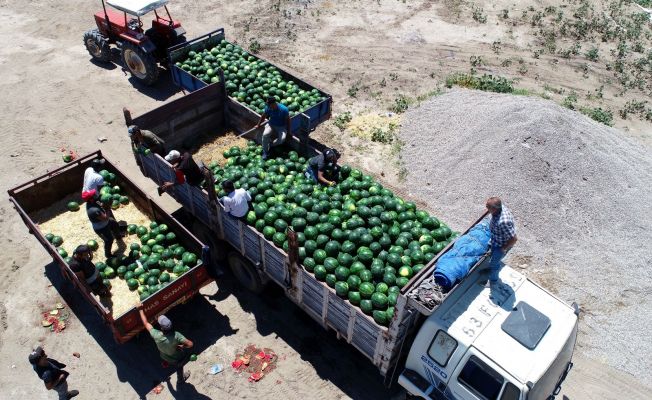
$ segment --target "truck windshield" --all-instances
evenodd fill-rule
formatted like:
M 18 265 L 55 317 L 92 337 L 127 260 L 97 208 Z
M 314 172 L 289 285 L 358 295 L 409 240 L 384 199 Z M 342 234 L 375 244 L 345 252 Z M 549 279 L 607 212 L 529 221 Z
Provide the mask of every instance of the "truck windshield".
M 504 382 L 504 378 L 498 373 L 475 356 L 471 356 L 458 376 L 458 381 L 469 389 L 481 399 L 490 400 L 497 399 Z
M 578 325 L 576 324 L 567 341 L 564 345 L 557 358 L 553 361 L 548 369 L 541 378 L 532 388 L 529 392 L 527 399 L 530 400 L 545 400 L 555 390 L 560 378 L 564 373 L 568 365 L 571 360 L 577 335 L 577 331 Z

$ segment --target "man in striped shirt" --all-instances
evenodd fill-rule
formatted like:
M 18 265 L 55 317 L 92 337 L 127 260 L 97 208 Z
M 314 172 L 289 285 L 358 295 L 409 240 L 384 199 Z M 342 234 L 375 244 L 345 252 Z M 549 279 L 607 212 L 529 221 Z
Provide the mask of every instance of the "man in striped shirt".
M 486 203 L 486 207 L 491 216 L 489 227 L 490 231 L 490 240 L 491 254 L 489 272 L 489 281 L 492 292 L 499 279 L 499 272 L 502 267 L 501 261 L 508 251 L 513 247 L 517 240 L 514 217 L 509 209 L 503 205 L 500 198 L 496 197 L 490 197 Z

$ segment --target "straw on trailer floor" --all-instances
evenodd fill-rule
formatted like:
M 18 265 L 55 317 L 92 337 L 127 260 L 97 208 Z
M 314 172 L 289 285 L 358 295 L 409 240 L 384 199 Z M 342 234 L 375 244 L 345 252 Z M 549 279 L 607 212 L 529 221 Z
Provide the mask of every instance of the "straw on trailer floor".
M 223 166 L 226 160 L 223 155 L 223 152 L 234 146 L 245 148 L 247 145 L 247 140 L 243 137 L 238 137 L 235 132 L 228 132 L 215 138 L 206 138 L 206 140 L 199 143 L 193 154 L 194 159 L 197 161 L 201 160 L 207 165 L 214 161 Z
M 93 263 L 106 262 L 103 249 L 103 241 L 93 230 L 86 213 L 85 204 L 81 204 L 80 211 L 72 212 L 67 210 L 67 204 L 71 201 L 76 201 L 81 203 L 77 194 L 73 194 L 58 201 L 46 208 L 34 212 L 31 216 L 43 234 L 51 233 L 62 237 L 64 241 L 61 247 L 71 256 L 78 245 L 87 243 L 90 239 L 98 242 L 99 246 L 98 250 L 93 253 Z M 110 280 L 112 297 L 110 303 L 102 303 L 113 311 L 114 317 L 118 317 L 135 305 L 139 298 L 138 292 L 129 290 L 124 279 L 117 277 Z M 116 221 L 125 221 L 129 224 L 143 225 L 148 227 L 151 220 L 139 209 L 132 203 L 121 206 L 113 211 Z M 123 238 L 125 245 L 122 249 L 117 240 L 113 243 L 112 252 L 127 253 L 130 245 L 134 243 L 141 244 L 137 235 L 129 235 Z

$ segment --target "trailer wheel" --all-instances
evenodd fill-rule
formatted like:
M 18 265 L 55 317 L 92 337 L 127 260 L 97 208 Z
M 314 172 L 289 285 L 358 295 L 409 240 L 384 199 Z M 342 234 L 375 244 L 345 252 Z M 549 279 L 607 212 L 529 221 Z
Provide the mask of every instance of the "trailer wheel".
M 237 252 L 231 251 L 228 255 L 228 263 L 232 272 L 240 283 L 249 290 L 255 293 L 260 293 L 265 288 L 258 273 L 254 265 Z
M 129 70 L 132 75 L 146 85 L 152 85 L 157 81 L 159 72 L 156 61 L 152 55 L 147 53 L 142 49 L 132 43 L 124 41 L 122 45 L 122 51 L 121 55 L 125 67 Z
M 90 29 L 84 33 L 83 39 L 86 48 L 91 56 L 95 59 L 102 62 L 109 62 L 111 59 L 111 52 L 108 40 L 100 33 L 98 29 Z

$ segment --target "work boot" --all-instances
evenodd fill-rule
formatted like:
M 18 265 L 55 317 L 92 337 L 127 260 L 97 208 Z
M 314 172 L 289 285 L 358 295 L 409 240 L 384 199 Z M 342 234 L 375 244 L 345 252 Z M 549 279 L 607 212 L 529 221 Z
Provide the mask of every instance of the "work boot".
M 77 390 L 72 390 L 67 392 L 67 399 L 70 399 L 77 396 L 79 393 L 79 391 Z

